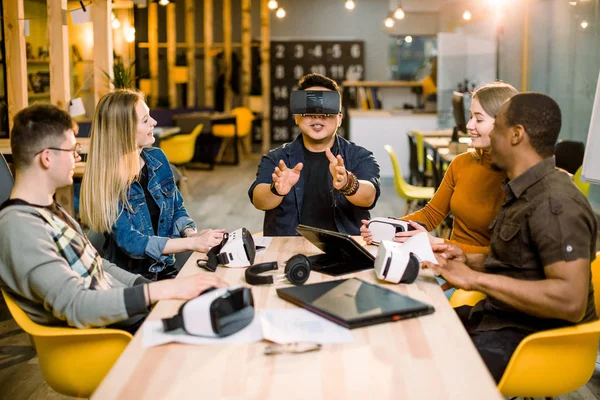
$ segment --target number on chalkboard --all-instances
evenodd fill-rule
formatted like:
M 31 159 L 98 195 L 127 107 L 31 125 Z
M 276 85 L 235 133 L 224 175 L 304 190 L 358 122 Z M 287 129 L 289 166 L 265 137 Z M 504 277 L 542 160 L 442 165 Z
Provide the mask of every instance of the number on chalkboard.
M 299 59 L 304 57 L 304 46 L 300 44 L 296 44 L 294 48 L 295 49 L 294 53 L 294 57 Z
M 275 68 L 275 78 L 278 79 L 283 79 L 285 76 L 285 67 L 282 65 L 277 65 Z
M 297 81 L 298 80 L 303 76 L 304 76 L 304 68 L 300 65 L 296 65 L 294 68 L 294 77 Z
M 286 58 L 285 57 L 285 46 L 282 44 L 277 44 L 275 47 L 275 58 L 280 59 Z
M 334 44 L 331 49 L 331 53 L 333 58 L 338 59 L 342 57 L 342 52 L 341 45 L 339 44 Z

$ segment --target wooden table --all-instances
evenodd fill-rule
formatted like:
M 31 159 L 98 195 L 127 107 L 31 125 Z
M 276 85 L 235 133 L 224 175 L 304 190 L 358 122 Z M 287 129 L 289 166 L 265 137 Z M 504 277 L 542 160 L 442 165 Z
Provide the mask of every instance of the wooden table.
M 436 311 L 431 315 L 351 330 L 355 341 L 346 344 L 324 345 L 320 351 L 301 354 L 264 355 L 265 341 L 244 345 L 199 346 L 180 344 L 169 344 L 147 349 L 142 349 L 142 327 L 94 394 L 92 399 L 239 399 L 391 399 L 502 399 L 491 377 L 459 320 L 430 271 L 423 271 L 415 283 L 410 285 L 382 284 L 388 288 L 434 305 Z M 301 237 L 274 238 L 266 252 L 257 256 L 256 262 L 275 260 L 282 262 L 299 252 L 309 255 L 318 253 L 317 248 Z M 274 289 L 288 285 L 253 286 L 254 303 L 258 309 L 279 309 L 296 307 L 278 297 Z M 174 315 L 183 302 L 179 301 L 162 301 L 152 311 L 148 320 L 155 320 Z M 216 273 L 232 285 L 245 285 L 244 270 L 219 267 Z M 195 266 L 198 254 L 194 253 L 181 271 L 180 276 L 206 272 Z M 377 282 L 373 269 L 350 275 L 371 282 Z M 340 279 L 313 272 L 308 283 Z

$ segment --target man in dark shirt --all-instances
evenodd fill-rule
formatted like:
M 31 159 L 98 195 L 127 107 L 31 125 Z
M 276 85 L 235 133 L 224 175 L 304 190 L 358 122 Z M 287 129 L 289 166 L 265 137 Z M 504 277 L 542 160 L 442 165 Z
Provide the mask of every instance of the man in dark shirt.
M 361 219 L 369 219 L 370 215 L 368 210 L 374 207 L 380 194 L 379 181 L 379 167 L 371 152 L 336 135 L 336 132 L 342 121 L 341 110 L 338 114 L 322 115 L 295 115 L 295 121 L 302 133 L 292 142 L 277 148 L 264 155 L 259 166 L 256 180 L 251 186 L 248 193 L 251 201 L 257 209 L 266 210 L 263 230 L 265 236 L 296 236 L 295 228 L 300 224 L 356 235 L 360 234 Z M 309 74 L 300 79 L 298 84 L 299 90 L 324 91 L 341 91 L 335 81 L 318 74 Z
M 488 296 L 473 307 L 460 307 L 456 309 L 478 350 L 493 376 L 499 382 L 514 351 L 524 337 L 534 332 L 597 320 L 589 264 L 595 259 L 595 246 L 598 227 L 594 214 L 586 198 L 577 188 L 567 174 L 555 168 L 553 151 L 561 126 L 561 112 L 556 102 L 546 95 L 535 93 L 527 93 L 514 96 L 503 105 L 496 117 L 495 126 L 491 134 L 492 162 L 506 172 L 509 180 L 504 185 L 506 199 L 492 225 L 491 253 L 486 255 L 463 254 L 458 247 L 443 245 L 435 247 L 440 265 L 426 264 L 458 288 L 482 292 Z

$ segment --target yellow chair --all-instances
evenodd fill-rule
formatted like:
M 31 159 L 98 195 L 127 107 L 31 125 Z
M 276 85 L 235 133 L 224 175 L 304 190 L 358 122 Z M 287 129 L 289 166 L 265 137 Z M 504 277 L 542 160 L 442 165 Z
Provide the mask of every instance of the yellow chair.
M 503 396 L 514 397 L 550 397 L 557 396 L 577 390 L 589 380 L 595 368 L 600 336 L 600 320 L 574 326 L 543 331 L 529 335 L 517 347 L 498 386 L 499 390 Z M 460 305 L 474 304 L 486 296 L 482 293 L 457 290 L 450 300 L 453 307 Z M 599 289 L 594 291 L 594 298 L 596 310 L 600 310 L 600 251 L 591 266 L 593 287 Z
M 586 197 L 587 198 L 589 194 L 590 188 L 590 184 L 586 182 L 581 181 L 582 166 L 580 166 L 577 170 L 573 177 L 573 180 L 575 184 Z
M 408 184 L 402 175 L 401 171 L 394 149 L 389 145 L 384 146 L 390 157 L 394 170 L 394 181 L 396 190 L 399 196 L 406 200 L 406 204 L 404 212 L 404 216 L 408 214 L 410 207 L 410 203 L 416 200 L 429 200 L 433 197 L 435 190 L 433 187 L 419 187 Z
M 160 147 L 166 155 L 170 163 L 180 166 L 188 163 L 193 159 L 195 148 L 196 139 L 201 132 L 204 124 L 198 124 L 190 134 L 177 135 L 161 140 L 159 144 Z
M 449 300 L 450 304 L 453 308 L 457 308 L 461 306 L 473 306 L 488 296 L 480 292 L 474 291 L 468 291 L 461 289 L 457 289 L 452 295 Z
M 252 123 L 255 118 L 254 115 L 250 109 L 245 107 L 238 107 L 233 109 L 230 113 L 236 116 L 236 125 L 230 124 L 217 124 L 213 125 L 212 130 L 213 135 L 222 138 L 222 143 L 216 158 L 216 162 L 222 162 L 223 156 L 228 144 L 233 143 L 236 133 L 236 129 L 237 127 L 238 146 L 244 146 L 244 138 L 250 138 L 250 134 L 252 130 Z M 244 152 L 249 153 L 249 149 L 245 149 Z M 238 148 L 234 148 L 234 151 L 238 152 Z
M 125 331 L 114 329 L 82 329 L 67 327 L 52 327 L 40 325 L 32 321 L 29 317 L 15 302 L 9 294 L 1 290 L 11 315 L 20 327 L 27 333 L 32 336 L 39 360 L 39 364 L 44 378 L 49 386 L 58 393 L 68 396 L 79 397 L 90 397 L 111 368 L 133 336 Z

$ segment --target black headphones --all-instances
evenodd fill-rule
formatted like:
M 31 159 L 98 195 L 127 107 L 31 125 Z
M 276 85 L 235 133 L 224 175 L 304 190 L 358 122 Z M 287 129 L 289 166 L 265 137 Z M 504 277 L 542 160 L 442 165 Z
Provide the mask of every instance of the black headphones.
M 302 285 L 308 280 L 311 269 L 311 263 L 308 257 L 302 254 L 298 254 L 291 257 L 287 262 L 284 269 L 285 274 L 279 275 L 271 275 L 259 276 L 262 273 L 279 269 L 276 261 L 258 264 L 248 267 L 245 272 L 246 282 L 252 285 L 271 284 L 277 281 L 282 281 L 286 279 L 291 283 L 295 285 Z

